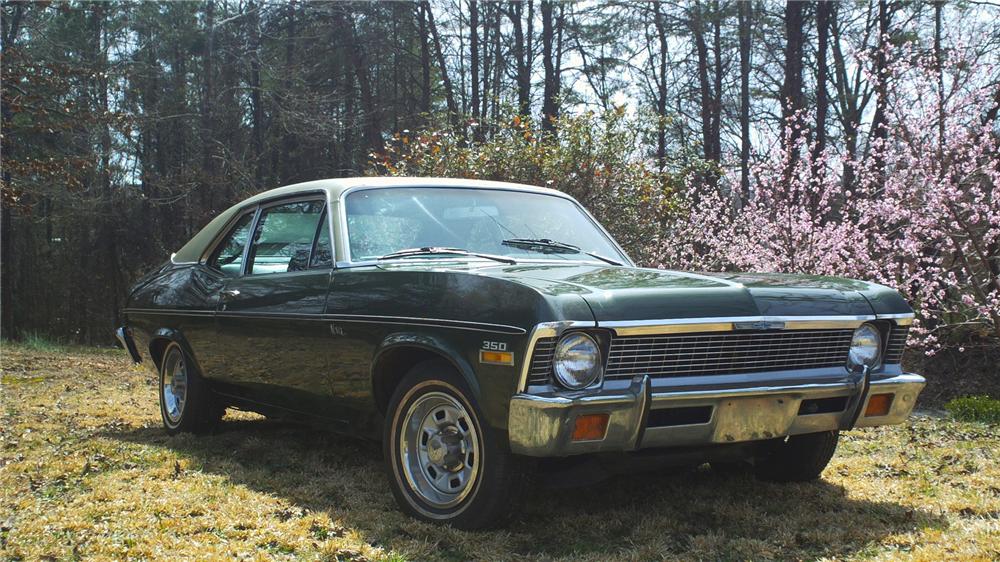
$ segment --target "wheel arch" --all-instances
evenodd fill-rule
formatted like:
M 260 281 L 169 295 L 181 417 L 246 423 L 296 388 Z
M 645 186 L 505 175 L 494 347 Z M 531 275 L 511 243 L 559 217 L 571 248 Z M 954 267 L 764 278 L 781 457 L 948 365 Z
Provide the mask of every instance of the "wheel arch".
M 445 342 L 425 335 L 409 334 L 393 334 L 385 339 L 375 352 L 371 369 L 371 388 L 376 410 L 380 415 L 385 415 L 392 396 L 399 384 L 413 365 L 430 360 L 442 360 L 451 365 L 467 385 L 473 395 L 471 398 L 479 402 L 480 394 L 480 386 L 471 365 L 454 349 Z
M 157 371 L 161 368 L 163 356 L 167 349 L 171 343 L 176 343 L 200 371 L 200 367 L 196 358 L 189 344 L 180 331 L 176 329 L 163 327 L 156 330 L 151 334 L 148 345 L 148 349 L 150 356 Z

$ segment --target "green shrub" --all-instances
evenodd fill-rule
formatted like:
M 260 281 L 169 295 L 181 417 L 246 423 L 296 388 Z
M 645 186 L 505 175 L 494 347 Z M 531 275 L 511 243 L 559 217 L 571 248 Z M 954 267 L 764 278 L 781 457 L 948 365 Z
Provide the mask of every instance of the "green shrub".
M 45 352 L 58 352 L 63 350 L 65 346 L 59 342 L 37 332 L 32 331 L 22 335 L 22 340 L 20 343 L 26 347 L 36 351 Z
M 1000 400 L 981 395 L 957 398 L 952 400 L 945 404 L 945 408 L 955 418 L 962 421 L 970 421 L 987 423 L 992 424 L 1000 424 Z
M 627 116 L 623 110 L 613 110 L 600 114 L 588 113 L 560 117 L 555 124 L 557 135 L 543 132 L 537 123 L 516 115 L 496 123 L 482 123 L 474 126 L 489 131 L 488 139 L 475 143 L 466 132 L 444 129 L 399 132 L 386 144 L 382 153 L 373 155 L 371 173 L 379 175 L 449 177 L 511 181 L 553 188 L 572 195 L 600 220 L 637 262 L 650 263 L 649 255 L 672 217 L 677 211 L 676 192 L 684 188 L 686 179 L 701 170 L 696 160 L 673 163 L 669 170 L 659 170 L 637 147 L 649 124 Z

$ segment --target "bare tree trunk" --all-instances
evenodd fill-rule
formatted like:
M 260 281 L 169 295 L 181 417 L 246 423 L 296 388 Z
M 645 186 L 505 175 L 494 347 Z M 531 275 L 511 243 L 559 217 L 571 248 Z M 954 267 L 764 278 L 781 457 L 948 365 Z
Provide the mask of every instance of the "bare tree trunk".
M 445 93 L 447 107 L 448 107 L 449 118 L 454 128 L 458 129 L 459 110 L 454 95 L 454 90 L 452 82 L 450 79 L 446 62 L 444 55 L 440 38 L 437 27 L 435 23 L 433 12 L 428 1 L 421 2 L 427 17 L 427 22 L 434 44 L 434 49 L 438 64 Z
M 297 5 L 295 0 L 291 0 L 288 5 L 288 24 L 285 49 L 285 68 L 284 93 L 286 101 L 292 96 L 295 86 L 293 79 L 296 73 L 295 67 L 296 63 L 297 19 Z M 297 160 L 298 138 L 289 128 L 286 124 L 283 131 L 281 159 L 284 165 L 281 177 L 281 183 L 288 183 L 299 179 L 298 172 L 299 168 Z
M 796 144 L 801 135 L 801 127 L 789 127 L 791 119 L 804 107 L 803 90 L 803 71 L 804 15 L 805 3 L 794 0 L 787 0 L 785 8 L 785 24 L 786 38 L 784 68 L 784 77 L 781 102 L 782 112 L 781 132 L 785 150 L 789 158 L 789 162 L 786 177 L 791 174 L 791 169 L 797 160 Z
M 355 34 L 354 43 L 351 47 L 351 63 L 354 67 L 354 73 L 358 80 L 358 90 L 361 94 L 361 109 L 365 112 L 364 121 L 365 145 L 373 152 L 381 151 L 384 146 L 381 121 L 375 101 L 375 95 L 372 91 L 371 75 L 368 70 L 368 62 L 365 56 L 364 48 L 359 45 Z
M 483 3 L 484 9 L 480 19 L 483 33 L 480 39 L 481 51 L 480 59 L 482 66 L 481 108 L 479 114 L 484 122 L 488 120 L 489 96 L 490 98 L 492 71 L 493 72 L 491 53 L 490 55 L 492 39 L 492 28 L 491 24 L 493 3 Z M 480 139 L 482 139 L 485 132 L 485 128 L 482 124 L 478 129 L 480 133 Z
M 693 8 L 691 22 L 691 29 L 694 37 L 697 61 L 697 68 L 700 96 L 700 107 L 703 155 L 706 160 L 713 160 L 714 146 L 712 135 L 713 98 L 709 76 L 709 68 L 708 51 L 705 39 L 704 26 L 704 16 L 701 4 L 696 4 Z
M 714 79 L 714 88 L 712 106 L 711 134 L 712 148 L 711 160 L 717 162 L 721 161 L 721 124 L 722 102 L 722 90 L 723 68 L 721 54 L 721 21 L 723 17 L 723 13 L 720 9 L 718 0 L 713 0 L 712 4 L 713 20 Z
M 99 169 L 97 181 L 96 205 L 95 230 L 98 263 L 96 282 L 102 283 L 110 297 L 110 303 L 106 302 L 97 316 L 112 324 L 118 319 L 121 287 L 117 237 L 115 233 L 113 192 L 111 175 L 112 143 L 112 134 L 107 116 L 110 110 L 105 5 L 101 3 L 94 3 L 91 8 L 92 40 L 92 63 L 96 77 L 93 94 L 96 108 L 104 118 L 100 126 L 100 153 L 98 157 Z M 85 324 L 86 343 L 95 343 L 91 327 L 94 323 L 92 319 Z
M 660 2 L 653 2 L 653 20 L 656 31 L 659 48 L 658 61 L 657 92 L 657 113 L 658 117 L 657 130 L 657 150 L 656 155 L 658 169 L 662 172 L 666 166 L 666 112 L 668 91 L 667 90 L 667 52 L 668 46 L 666 24 Z
M 836 77 L 835 83 L 840 107 L 841 123 L 847 155 L 843 162 L 842 185 L 849 190 L 853 185 L 855 176 L 853 161 L 857 155 L 857 139 L 860 116 L 857 97 L 850 88 L 845 59 L 841 47 L 841 39 L 840 26 L 838 20 L 838 12 L 835 8 L 830 15 L 830 27 Z
M 214 161 L 212 157 L 212 152 L 214 137 L 214 127 L 213 118 L 215 90 L 214 89 L 215 27 L 214 23 L 215 7 L 214 1 L 210 1 L 205 4 L 206 34 L 206 46 L 203 61 L 203 81 L 201 110 L 202 180 L 200 187 L 203 213 L 210 213 L 214 207 L 213 194 L 215 178 Z
M 493 91 L 491 92 L 490 99 L 492 110 L 492 121 L 495 122 L 499 119 L 499 104 L 501 96 L 502 84 L 502 76 L 504 68 L 504 60 L 502 54 L 501 32 L 502 20 L 502 11 L 499 4 L 495 4 L 493 15 L 493 54 L 494 58 L 493 65 Z
M 783 125 L 787 126 L 787 120 L 804 107 L 802 73 L 803 69 L 804 15 L 805 3 L 792 0 L 788 0 L 786 4 L 784 21 L 786 36 L 784 63 L 784 77 L 782 95 Z
M 889 16 L 886 0 L 878 0 L 878 24 L 879 34 L 875 62 L 875 93 L 876 103 L 870 136 L 872 140 L 871 146 L 875 147 L 873 163 L 878 176 L 882 177 L 885 165 L 884 153 L 887 136 L 887 131 L 885 126 L 888 97 L 888 74 L 886 55 L 889 39 Z
M 264 155 L 264 114 L 262 101 L 261 82 L 260 37 L 260 22 L 258 6 L 252 0 L 247 4 L 250 45 L 250 73 L 249 82 L 252 120 L 251 127 L 251 133 L 255 166 L 255 178 L 259 187 L 262 182 L 264 173 L 263 159 Z
M 391 49 L 392 69 L 392 78 L 390 82 L 392 90 L 391 101 L 386 105 L 393 106 L 399 104 L 401 98 L 400 93 L 400 49 Z M 391 37 L 390 44 L 395 45 L 399 45 L 399 13 L 402 3 L 387 3 L 386 5 L 390 7 L 391 21 Z M 392 130 L 397 131 L 402 129 L 399 124 L 400 112 L 394 110 L 391 114 L 393 120 L 391 126 Z
M 816 60 L 817 69 L 815 142 L 813 154 L 813 176 L 817 177 L 823 172 L 818 162 L 825 151 L 827 138 L 826 123 L 828 108 L 827 83 L 827 60 L 829 29 L 829 16 L 835 5 L 831 2 L 819 1 L 816 7 L 816 14 L 817 38 L 818 42 Z
M 365 147 L 372 152 L 380 152 L 384 147 L 384 141 L 381 134 L 381 118 L 372 88 L 370 69 L 365 52 L 365 46 L 360 43 L 355 27 L 353 15 L 344 9 L 335 10 L 341 20 L 341 25 L 348 34 L 350 40 L 347 49 L 349 57 L 358 86 L 363 117 L 363 131 L 365 139 Z
M 9 166 L 3 166 L 0 202 L 0 274 L 0 336 L 9 340 L 17 337 L 14 313 L 14 293 L 13 281 L 15 269 L 13 265 L 13 250 L 14 234 L 12 205 L 13 207 L 12 178 Z M 3 29 L 2 53 L 4 60 L 19 37 L 25 4 L 19 2 L 13 5 L 13 12 Z M 3 141 L 0 150 L 4 158 L 9 159 L 12 146 L 9 137 L 9 126 L 14 116 L 9 104 L 2 104 L 2 124 L 1 128 Z
M 508 16 L 511 21 L 514 35 L 513 56 L 516 65 L 518 113 L 523 116 L 528 115 L 530 111 L 530 67 L 528 63 L 530 55 L 526 54 L 526 49 L 523 25 L 523 2 L 516 0 L 509 3 Z
M 556 38 L 558 24 L 553 17 L 554 0 L 542 0 L 541 5 L 544 78 L 543 100 L 542 107 L 542 128 L 544 132 L 555 133 L 555 120 L 558 116 L 557 98 L 560 87 L 560 70 L 557 65 L 555 59 L 557 55 Z
M 529 102 L 529 109 L 526 115 L 530 113 L 530 98 L 531 76 L 534 58 L 534 43 L 535 39 L 534 32 L 534 0 L 527 0 L 528 11 L 527 16 L 527 27 L 525 33 L 526 76 L 525 78 L 526 82 Z
M 429 7 L 427 3 L 422 2 L 416 6 L 418 21 L 418 29 L 420 37 L 420 55 L 421 77 L 421 94 L 420 111 L 429 115 L 431 108 L 431 82 L 430 71 L 431 67 L 430 58 L 430 40 L 427 27 L 427 11 Z
M 748 0 L 738 3 L 739 21 L 740 79 L 740 121 L 741 139 L 740 162 L 741 175 L 739 205 L 745 204 L 749 200 L 750 192 L 750 183 L 749 162 L 751 146 L 750 133 L 750 110 L 749 79 L 751 67 L 751 37 L 752 15 L 752 2 Z
M 934 5 L 935 26 L 934 29 L 934 55 L 937 74 L 937 85 L 938 140 L 939 148 L 943 150 L 945 133 L 944 90 L 944 80 L 943 57 L 941 45 L 942 15 L 944 0 L 935 0 Z
M 470 30 L 470 67 L 471 95 L 471 108 L 472 118 L 479 123 L 480 119 L 480 76 L 479 15 L 478 4 L 477 0 L 468 0 L 470 12 L 469 20 Z M 474 138 L 479 139 L 479 131 L 481 127 L 478 126 L 473 134 Z

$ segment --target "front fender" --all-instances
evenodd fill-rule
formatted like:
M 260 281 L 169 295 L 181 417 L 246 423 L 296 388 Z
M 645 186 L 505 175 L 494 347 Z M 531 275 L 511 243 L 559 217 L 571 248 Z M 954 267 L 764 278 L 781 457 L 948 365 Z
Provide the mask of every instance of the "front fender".
M 387 353 L 404 348 L 419 349 L 433 353 L 450 362 L 466 382 L 478 403 L 480 395 L 480 386 L 472 366 L 454 342 L 439 336 L 413 332 L 395 332 L 386 336 L 380 344 L 376 347 L 372 362 L 372 378 L 374 382 L 375 368 L 379 361 Z
M 429 358 L 431 354 L 449 362 L 464 380 L 472 394 L 471 399 L 479 406 L 484 418 L 483 422 L 497 429 L 506 430 L 510 397 L 515 393 L 520 362 L 516 360 L 514 366 L 483 364 L 479 362 L 479 352 L 485 340 L 495 339 L 507 342 L 511 349 L 523 348 L 523 335 L 492 334 L 483 332 L 459 330 L 446 330 L 434 331 L 422 330 L 418 332 L 408 331 L 399 331 L 388 334 L 374 350 L 370 380 L 372 396 L 378 396 L 378 382 L 380 362 L 394 352 L 407 349 L 415 350 L 420 358 Z M 401 379 L 405 372 L 399 372 L 397 377 Z M 413 364 L 404 366 L 407 371 Z

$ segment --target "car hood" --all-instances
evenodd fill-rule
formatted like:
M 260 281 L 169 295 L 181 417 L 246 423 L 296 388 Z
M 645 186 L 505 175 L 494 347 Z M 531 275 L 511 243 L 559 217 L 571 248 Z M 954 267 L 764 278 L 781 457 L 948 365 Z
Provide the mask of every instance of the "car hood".
M 531 286 L 546 294 L 577 293 L 587 302 L 598 322 L 692 318 L 774 316 L 866 316 L 878 314 L 911 312 L 909 306 L 891 289 L 863 281 L 819 276 L 743 273 L 693 273 L 665 270 L 581 264 L 565 265 L 523 264 L 492 269 L 491 274 Z
M 488 277 L 525 286 L 554 302 L 567 302 L 575 296 L 587 304 L 598 322 L 728 317 L 786 316 L 869 316 L 873 314 L 896 314 L 913 312 L 907 304 L 893 289 L 865 281 L 820 276 L 756 273 L 695 273 L 645 268 L 624 267 L 578 262 L 521 262 L 509 266 L 479 260 L 471 261 L 458 259 L 418 263 L 411 262 L 385 263 L 377 267 L 386 270 L 416 270 L 459 273 Z

